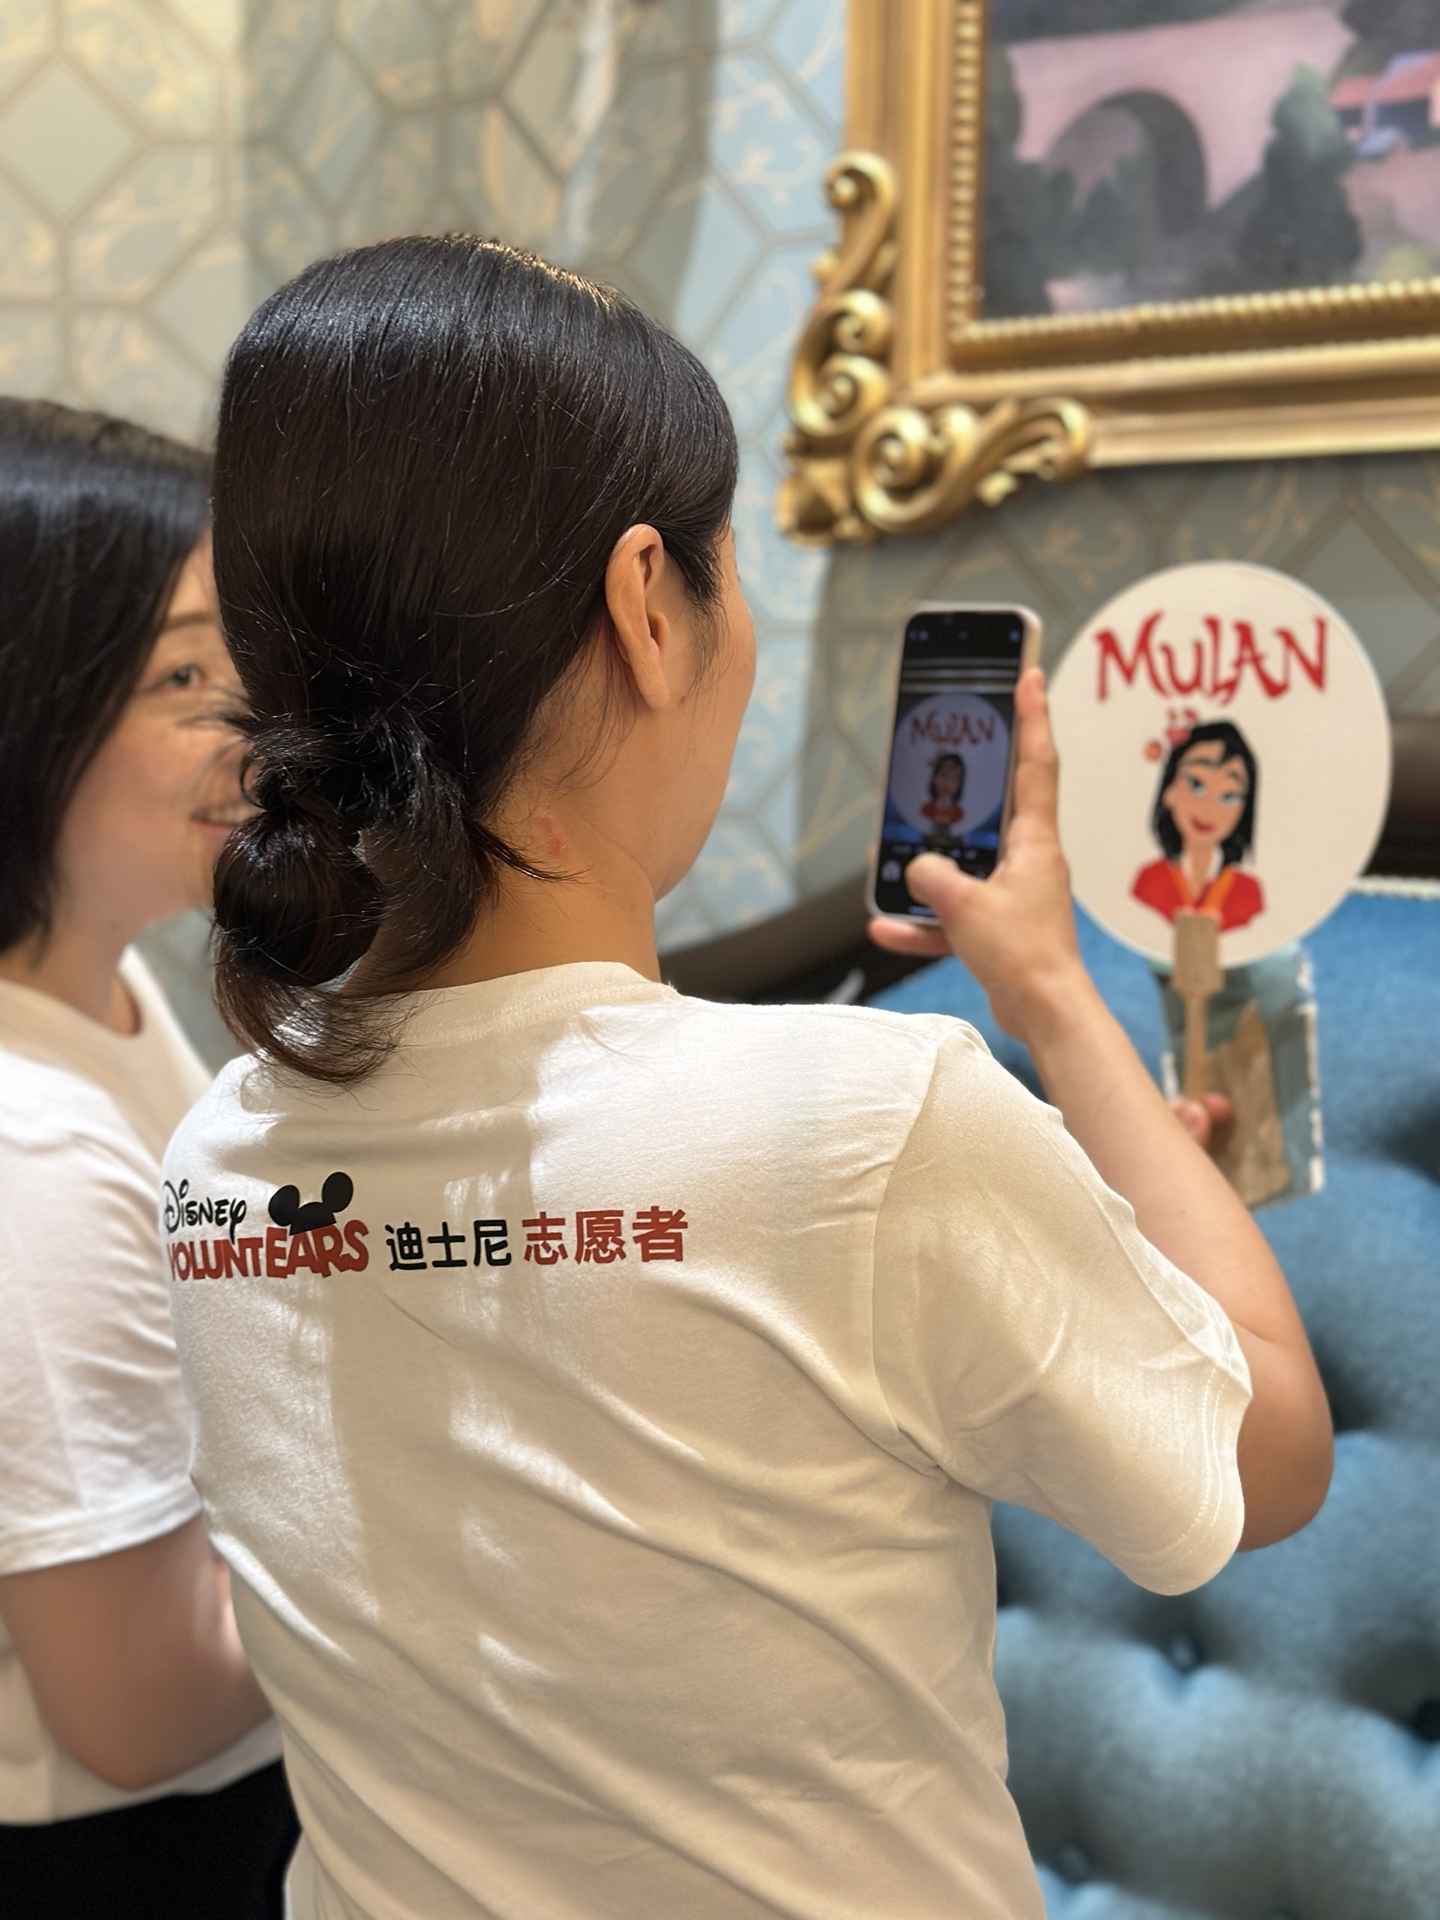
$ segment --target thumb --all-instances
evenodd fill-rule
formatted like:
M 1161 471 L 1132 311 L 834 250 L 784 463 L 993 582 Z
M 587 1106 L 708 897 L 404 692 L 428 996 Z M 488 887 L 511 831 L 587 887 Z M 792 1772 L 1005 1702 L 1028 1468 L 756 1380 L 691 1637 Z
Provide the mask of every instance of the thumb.
M 1172 1112 L 1193 1140 L 1201 1147 L 1208 1147 L 1212 1130 L 1212 1117 L 1206 1105 L 1201 1101 L 1182 1096 L 1169 1103 Z
M 905 883 L 913 899 L 933 911 L 948 935 L 952 936 L 974 893 L 983 889 L 983 883 L 960 872 L 952 861 L 936 853 L 922 853 L 909 863 L 905 871 Z

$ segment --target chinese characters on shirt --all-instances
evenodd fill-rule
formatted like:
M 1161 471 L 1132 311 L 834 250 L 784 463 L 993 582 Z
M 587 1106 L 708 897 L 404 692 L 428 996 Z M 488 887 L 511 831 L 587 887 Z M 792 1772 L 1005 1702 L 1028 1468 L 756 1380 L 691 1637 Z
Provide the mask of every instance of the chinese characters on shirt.
M 573 1258 L 577 1264 L 607 1265 L 627 1259 L 632 1248 L 642 1263 L 684 1260 L 684 1236 L 689 1224 L 683 1210 L 652 1205 L 632 1213 L 628 1243 L 623 1208 L 581 1210 L 571 1217 L 542 1211 L 521 1221 L 524 1261 L 548 1267 Z M 512 1264 L 511 1231 L 506 1218 L 474 1219 L 468 1234 L 453 1230 L 448 1220 L 441 1220 L 439 1232 L 429 1233 L 407 1219 L 397 1225 L 385 1224 L 391 1271 L 419 1271 L 432 1268 L 503 1267 Z M 439 1256 L 431 1257 L 430 1248 L 440 1248 Z

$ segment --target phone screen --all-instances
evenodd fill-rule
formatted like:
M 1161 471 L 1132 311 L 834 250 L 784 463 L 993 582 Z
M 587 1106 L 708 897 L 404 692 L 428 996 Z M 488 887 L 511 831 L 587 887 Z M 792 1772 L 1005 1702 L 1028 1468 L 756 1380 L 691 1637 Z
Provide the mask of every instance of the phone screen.
M 935 851 L 953 860 L 966 874 L 987 878 L 995 868 L 1008 793 L 1014 721 L 1014 689 L 1021 667 L 1026 625 L 1019 611 L 1004 609 L 920 611 L 906 625 L 875 880 L 875 903 L 881 913 L 930 918 L 929 910 L 913 901 L 902 878 L 907 863 L 922 851 Z

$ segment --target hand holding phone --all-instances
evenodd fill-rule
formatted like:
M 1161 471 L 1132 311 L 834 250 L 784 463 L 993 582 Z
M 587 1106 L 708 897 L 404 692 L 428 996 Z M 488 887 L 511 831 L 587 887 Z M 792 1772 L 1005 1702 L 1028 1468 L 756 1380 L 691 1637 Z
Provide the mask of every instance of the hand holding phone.
M 1031 1045 L 1054 1019 L 1095 992 L 1078 953 L 1068 871 L 1056 830 L 1058 763 L 1050 731 L 1043 679 L 1038 670 L 1027 670 L 1015 688 L 1010 812 L 1001 859 L 983 882 L 943 855 L 922 849 L 906 868 L 907 892 L 931 917 L 878 917 L 870 923 L 870 938 L 887 950 L 916 955 L 956 954 L 970 969 L 986 992 L 999 1025 L 1013 1036 Z

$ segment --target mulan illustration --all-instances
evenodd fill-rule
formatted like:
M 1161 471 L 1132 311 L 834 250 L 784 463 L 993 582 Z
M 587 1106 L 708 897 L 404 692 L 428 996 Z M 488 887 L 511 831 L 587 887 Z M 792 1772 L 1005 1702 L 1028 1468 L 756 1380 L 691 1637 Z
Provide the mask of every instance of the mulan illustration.
M 1215 721 L 1197 725 L 1173 745 L 1162 773 L 1152 815 L 1152 829 L 1166 857 L 1140 870 L 1132 886 L 1133 896 L 1172 922 L 1180 909 L 1214 913 L 1223 932 L 1245 926 L 1265 909 L 1261 883 L 1240 866 L 1253 843 L 1258 771 L 1250 746 L 1231 721 Z
M 932 844 L 949 846 L 965 816 L 965 809 L 961 803 L 966 781 L 966 766 L 961 756 L 953 751 L 939 754 L 932 767 L 928 800 L 920 807 L 920 812 L 931 824 L 928 840 Z

